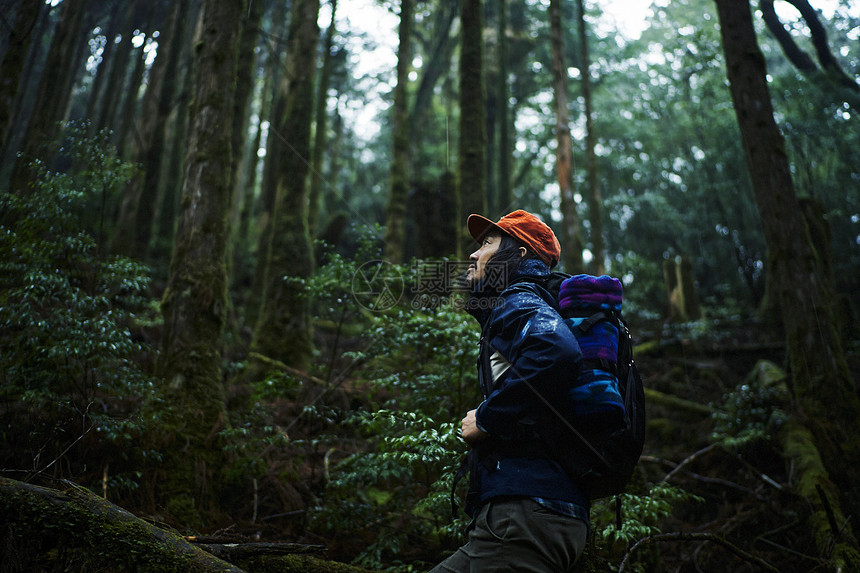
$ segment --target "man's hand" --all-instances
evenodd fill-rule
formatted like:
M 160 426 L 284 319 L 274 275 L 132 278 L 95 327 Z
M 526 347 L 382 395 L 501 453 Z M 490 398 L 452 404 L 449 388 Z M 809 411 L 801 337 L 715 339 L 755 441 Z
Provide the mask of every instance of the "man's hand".
M 469 411 L 461 421 L 461 435 L 466 444 L 473 445 L 488 436 L 485 432 L 478 428 L 476 421 L 476 410 L 474 409 Z

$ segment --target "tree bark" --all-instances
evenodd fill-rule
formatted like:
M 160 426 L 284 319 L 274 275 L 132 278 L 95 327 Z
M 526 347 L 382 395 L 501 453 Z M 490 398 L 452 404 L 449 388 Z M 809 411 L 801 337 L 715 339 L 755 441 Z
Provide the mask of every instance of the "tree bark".
M 256 324 L 265 288 L 265 276 L 268 263 L 267 255 L 272 236 L 273 218 L 277 198 L 278 174 L 278 150 L 281 142 L 273 129 L 283 117 L 285 94 L 282 94 L 281 75 L 285 65 L 282 55 L 288 51 L 288 43 L 279 39 L 289 36 L 287 6 L 286 2 L 276 2 L 271 20 L 272 28 L 269 32 L 269 58 L 264 89 L 264 99 L 261 117 L 269 122 L 265 158 L 263 163 L 260 193 L 253 210 L 249 215 L 254 221 L 257 234 L 248 238 L 256 241 L 255 268 L 252 272 L 250 294 L 246 306 L 246 314 L 250 324 Z
M 295 0 L 292 6 L 287 69 L 282 82 L 281 93 L 285 103 L 284 113 L 271 128 L 269 139 L 274 142 L 274 155 L 267 157 L 267 161 L 278 161 L 277 195 L 264 276 L 264 290 L 252 347 L 257 352 L 303 370 L 307 370 L 312 354 L 312 338 L 309 296 L 304 284 L 313 272 L 313 254 L 308 227 L 307 182 L 316 59 L 319 31 L 318 26 L 319 0 Z
M 131 138 L 131 133 L 138 105 L 138 94 L 142 85 L 145 71 L 146 53 L 145 49 L 147 39 L 143 37 L 143 43 L 134 51 L 134 66 L 124 90 L 124 99 L 121 106 L 116 104 L 121 111 L 117 122 L 119 127 L 116 131 L 115 139 L 119 155 L 124 159 L 128 159 L 130 154 L 128 150 Z M 157 3 L 153 3 L 148 6 L 149 12 L 145 29 L 151 34 L 157 15 L 156 9 Z M 112 117 L 106 117 L 107 121 L 112 121 Z
M 164 380 L 157 403 L 149 405 L 159 412 L 167 429 L 164 440 L 156 445 L 164 452 L 165 464 L 170 470 L 161 485 L 168 510 L 186 507 L 207 510 L 216 505 L 221 452 L 213 444 L 217 431 L 226 425 L 222 369 L 222 340 L 227 302 L 225 257 L 230 199 L 229 172 L 230 168 L 232 119 L 238 51 L 238 26 L 244 6 L 243 0 L 203 0 L 195 47 L 194 65 L 196 70 L 179 219 L 167 288 L 162 301 L 164 320 L 163 350 L 159 363 L 159 374 Z
M 231 222 L 233 227 L 238 226 L 238 216 L 244 203 L 250 200 L 253 189 L 244 186 L 240 187 L 241 179 L 239 173 L 246 144 L 251 100 L 256 76 L 257 60 L 256 49 L 258 45 L 261 31 L 260 26 L 266 3 L 260 0 L 250 2 L 248 11 L 244 13 L 242 19 L 236 99 L 234 105 L 232 154 L 230 182 L 233 188 L 233 207 L 231 211 Z
M 93 127 L 96 132 L 109 126 L 113 127 L 117 108 L 125 89 L 126 72 L 131 63 L 131 56 L 133 48 L 133 38 L 136 25 L 140 23 L 136 21 L 139 5 L 137 0 L 130 0 L 125 7 L 123 24 L 121 30 L 121 42 L 116 46 L 110 64 L 105 95 L 100 105 L 93 110 Z M 104 66 L 109 62 L 103 62 Z M 107 39 L 110 43 L 112 38 Z
M 28 53 L 35 37 L 34 33 L 44 2 L 43 0 L 23 0 L 19 6 L 17 16 L 9 37 L 8 44 L 0 62 L 0 158 L 5 157 L 8 134 L 13 122 L 13 108 L 20 81 L 21 76 Z
M 322 190 L 325 179 L 323 175 L 324 165 L 324 151 L 326 147 L 328 123 L 328 94 L 332 65 L 332 51 L 336 29 L 337 0 L 330 0 L 331 18 L 323 44 L 323 61 L 317 95 L 315 115 L 316 123 L 314 138 L 311 175 L 309 193 L 309 231 L 312 239 L 317 239 L 320 205 Z M 327 184 L 332 185 L 331 181 Z
M 77 51 L 79 29 L 86 11 L 88 0 L 66 0 L 62 4 L 58 23 L 40 81 L 31 118 L 20 149 L 20 155 L 15 162 L 10 183 L 10 190 L 15 193 L 26 192 L 36 176 L 30 165 L 34 161 L 41 161 L 47 164 L 53 158 L 55 141 L 67 108 L 69 93 L 76 69 L 73 59 Z
M 768 249 L 768 268 L 782 315 L 790 362 L 794 398 L 794 415 L 811 431 L 827 472 L 841 495 L 840 499 L 844 515 L 858 515 L 856 469 L 860 464 L 860 439 L 857 432 L 860 407 L 856 385 L 849 372 L 830 306 L 832 293 L 813 246 L 794 188 L 782 137 L 775 122 L 766 77 L 764 58 L 758 46 L 748 0 L 716 0 L 730 88 Z M 840 543 L 834 556 L 845 564 L 858 557 L 856 551 Z M 856 546 L 850 526 L 846 526 L 845 535 L 849 545 Z
M 485 122 L 485 100 L 483 74 L 482 10 L 480 0 L 461 0 L 460 8 L 461 30 L 461 47 L 459 67 L 460 93 L 459 144 L 457 199 L 459 239 L 457 257 L 462 260 L 475 250 L 474 240 L 466 228 L 465 222 L 469 214 L 485 214 L 487 208 L 485 174 L 486 139 Z
M 498 188 L 496 192 L 497 214 L 503 215 L 513 210 L 511 203 L 512 194 L 511 187 L 511 144 L 510 137 L 511 117 L 509 97 L 508 75 L 507 0 L 498 0 L 498 65 L 499 71 L 497 80 L 498 106 L 497 114 L 498 118 Z
M 188 13 L 189 0 L 177 0 L 172 5 L 166 28 L 159 37 L 158 54 L 151 70 L 140 116 L 141 126 L 135 139 L 135 162 L 142 166 L 143 176 L 132 179 L 126 189 L 116 226 L 116 232 L 113 242 L 113 250 L 130 254 L 139 258 L 146 258 L 151 237 L 155 205 L 159 190 L 164 149 L 165 127 L 173 105 L 177 84 L 176 77 L 182 37 L 180 31 Z
M 577 212 L 573 186 L 570 122 L 568 108 L 568 76 L 564 56 L 561 0 L 550 0 L 550 34 L 553 57 L 553 85 L 556 113 L 556 174 L 559 187 L 561 203 L 562 222 L 559 240 L 561 246 L 563 267 L 566 272 L 573 274 L 583 271 L 582 246 L 580 236 L 580 224 Z
M 87 108 L 85 114 L 85 118 L 92 122 L 96 114 L 96 110 L 101 108 L 103 104 L 103 98 L 111 71 L 114 65 L 117 44 L 114 40 L 119 31 L 121 18 L 120 3 L 115 3 L 110 9 L 109 21 L 104 32 L 105 44 L 101 54 L 101 60 L 96 70 L 96 74 L 88 94 Z
M 443 74 L 450 69 L 452 55 L 457 42 L 456 36 L 451 34 L 452 25 L 458 13 L 458 6 L 453 3 L 442 3 L 434 14 L 434 23 L 433 27 L 434 39 L 432 47 L 429 51 L 429 58 L 421 70 L 422 74 L 416 92 L 414 102 L 410 109 L 409 118 L 410 125 L 420 125 L 425 118 L 433 97 L 434 90 Z M 416 165 L 416 169 L 421 167 Z
M 408 196 L 410 184 L 409 177 L 409 137 L 410 129 L 408 118 L 407 91 L 412 60 L 411 42 L 413 13 L 413 0 L 401 0 L 400 9 L 399 41 L 397 71 L 397 84 L 394 95 L 393 116 L 393 154 L 390 177 L 390 191 L 387 208 L 384 254 L 387 260 L 394 264 L 402 264 L 405 254 L 405 226 Z
M 590 70 L 590 59 L 588 47 L 588 31 L 585 20 L 585 5 L 583 0 L 578 0 L 578 24 L 580 44 L 581 64 L 580 68 L 586 132 L 585 141 L 587 190 L 586 194 L 589 216 L 591 247 L 593 257 L 590 266 L 594 275 L 604 275 L 606 254 L 603 236 L 602 204 L 601 195 L 597 173 L 597 165 L 595 149 L 596 145 L 596 136 L 593 118 L 593 107 Z
M 162 170 L 153 229 L 154 235 L 149 251 L 151 260 L 168 260 L 172 249 L 181 193 L 188 127 L 189 106 L 194 78 L 191 57 L 194 29 L 199 16 L 200 4 L 192 0 L 185 22 L 180 24 L 181 43 L 177 73 L 177 92 L 164 136 L 165 146 L 163 153 L 166 164 Z

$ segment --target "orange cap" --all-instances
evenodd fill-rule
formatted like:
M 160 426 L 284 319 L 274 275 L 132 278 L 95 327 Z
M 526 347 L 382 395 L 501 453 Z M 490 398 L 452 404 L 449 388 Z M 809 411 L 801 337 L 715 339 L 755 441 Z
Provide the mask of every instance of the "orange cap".
M 536 216 L 523 210 L 517 210 L 501 218 L 498 222 L 494 222 L 480 215 L 472 214 L 467 218 L 467 228 L 474 239 L 479 242 L 492 229 L 512 236 L 521 242 L 551 268 L 555 266 L 559 261 L 561 250 L 559 242 L 551 228 L 544 223 Z

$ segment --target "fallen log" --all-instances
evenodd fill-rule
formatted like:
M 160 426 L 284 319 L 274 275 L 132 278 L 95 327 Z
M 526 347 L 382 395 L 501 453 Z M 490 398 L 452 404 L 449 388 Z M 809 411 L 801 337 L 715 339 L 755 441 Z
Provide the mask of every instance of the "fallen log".
M 310 554 L 321 554 L 326 551 L 326 547 L 321 545 L 310 545 L 294 543 L 272 542 L 213 543 L 211 543 L 213 542 L 195 544 L 218 558 L 233 562 L 263 555 L 287 555 Z
M 72 573 L 91 571 L 122 571 L 196 573 L 250 573 L 274 570 L 284 573 L 358 573 L 366 570 L 340 563 L 323 560 L 313 555 L 326 549 L 320 546 L 285 543 L 243 543 L 230 548 L 228 544 L 208 543 L 205 549 L 190 542 L 178 533 L 151 524 L 116 505 L 71 482 L 65 482 L 62 490 L 48 488 L 0 477 L 0 570 L 4 573 L 30 573 L 34 571 L 61 571 Z
M 4 571 L 17 572 L 48 570 L 76 571 L 111 570 L 187 571 L 191 573 L 245 573 L 241 569 L 185 541 L 179 534 L 159 528 L 83 488 L 69 482 L 63 491 L 42 487 L 0 477 L 0 525 Z

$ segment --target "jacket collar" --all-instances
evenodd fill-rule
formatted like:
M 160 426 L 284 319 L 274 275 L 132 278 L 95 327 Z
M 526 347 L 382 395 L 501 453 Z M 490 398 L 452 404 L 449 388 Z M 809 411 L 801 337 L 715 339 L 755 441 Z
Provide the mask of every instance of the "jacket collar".
M 532 282 L 542 282 L 550 276 L 551 272 L 548 266 L 539 259 L 529 259 L 522 262 L 501 290 L 497 288 L 480 281 L 472 288 L 471 294 L 465 305 L 465 310 L 475 318 L 483 327 L 504 290 L 516 283 L 525 281 Z

